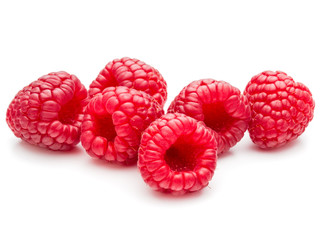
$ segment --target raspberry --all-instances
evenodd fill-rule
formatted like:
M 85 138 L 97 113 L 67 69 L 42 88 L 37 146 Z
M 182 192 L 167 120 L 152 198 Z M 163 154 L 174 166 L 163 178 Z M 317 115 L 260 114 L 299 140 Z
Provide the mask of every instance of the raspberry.
M 217 150 L 216 141 L 213 132 L 202 123 L 194 119 L 183 114 L 176 113 L 174 114 L 166 114 L 152 123 L 145 131 L 142 136 L 141 143 L 139 150 L 139 155 L 138 166 L 144 180 L 149 186 L 155 190 L 166 192 L 183 193 L 197 191 L 207 186 L 213 175 L 216 166 Z
M 117 87 L 111 87 L 104 89 L 102 93 L 95 95 L 90 101 L 87 106 L 84 121 L 82 125 L 81 143 L 88 153 L 90 155 L 96 158 L 104 159 L 108 161 L 125 164 L 129 164 L 136 163 L 137 159 L 137 153 L 140 141 L 142 131 L 153 121 L 162 115 L 163 111 L 157 102 L 149 95 L 144 92 L 121 86 Z
M 134 88 L 134 89 L 143 91 L 149 94 L 163 107 L 167 98 L 167 85 L 161 74 L 157 70 L 143 62 L 137 59 L 133 59 L 126 57 L 120 59 L 116 59 L 108 63 L 105 67 L 99 74 L 97 78 L 92 82 L 89 89 L 89 94 L 91 98 L 96 94 L 102 92 L 105 88 L 113 86 L 125 86 L 129 88 Z
M 55 72 L 43 76 L 21 90 L 17 94 L 8 107 L 6 116 L 6 120 L 10 128 L 16 136 L 34 145 L 53 150 L 68 150 L 79 142 L 80 134 L 80 126 L 83 119 L 83 108 L 86 104 L 87 92 L 85 88 L 76 76 L 63 72 Z
M 218 81 L 211 79 L 203 79 L 191 83 L 183 89 L 170 105 L 168 112 L 178 112 L 183 113 L 200 121 L 204 122 L 206 126 L 214 130 L 218 146 L 218 154 L 227 151 L 239 141 L 240 141 L 248 127 L 248 123 L 250 119 L 250 108 L 247 100 L 238 89 L 223 81 Z
M 262 148 L 272 148 L 281 146 L 295 139 L 302 134 L 310 121 L 312 120 L 314 111 L 315 104 L 312 98 L 312 94 L 306 86 L 301 83 L 294 82 L 292 78 L 285 73 L 280 71 L 265 71 L 253 77 L 246 87 L 244 94 L 248 97 L 251 108 L 252 116 L 249 127 L 249 133 L 252 140 L 255 144 Z

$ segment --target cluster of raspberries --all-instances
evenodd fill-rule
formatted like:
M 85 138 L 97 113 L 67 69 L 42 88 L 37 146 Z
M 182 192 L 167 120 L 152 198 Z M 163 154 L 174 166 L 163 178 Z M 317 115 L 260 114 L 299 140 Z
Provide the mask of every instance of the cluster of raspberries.
M 124 165 L 137 164 L 144 181 L 153 189 L 166 192 L 183 193 L 197 191 L 207 186 L 213 175 L 216 165 L 217 155 L 227 151 L 242 139 L 247 128 L 253 142 L 260 147 L 268 149 L 281 146 L 295 139 L 302 134 L 312 119 L 315 105 L 310 90 L 301 83 L 296 82 L 284 72 L 265 71 L 253 77 L 247 85 L 244 92 L 226 82 L 209 79 L 195 81 L 184 87 L 171 104 L 166 115 L 162 109 L 167 98 L 167 85 L 161 74 L 154 68 L 137 59 L 123 58 L 110 61 L 90 85 L 88 92 L 76 76 L 63 72 L 55 72 L 41 77 L 19 91 L 8 107 L 6 120 L 10 128 L 16 136 L 34 145 L 52 150 L 68 150 L 80 142 L 90 156 L 111 162 L 120 163 Z

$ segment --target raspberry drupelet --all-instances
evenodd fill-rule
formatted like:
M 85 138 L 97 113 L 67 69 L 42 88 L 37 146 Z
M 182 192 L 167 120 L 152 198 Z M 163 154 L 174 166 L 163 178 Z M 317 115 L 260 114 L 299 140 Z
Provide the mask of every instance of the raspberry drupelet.
M 54 72 L 43 76 L 38 79 L 19 91 L 8 107 L 6 116 L 6 120 L 10 128 L 16 136 L 34 145 L 52 150 L 68 150 L 78 143 L 80 138 L 80 128 L 83 117 L 83 109 L 87 102 L 87 91 L 76 76 L 63 72 Z

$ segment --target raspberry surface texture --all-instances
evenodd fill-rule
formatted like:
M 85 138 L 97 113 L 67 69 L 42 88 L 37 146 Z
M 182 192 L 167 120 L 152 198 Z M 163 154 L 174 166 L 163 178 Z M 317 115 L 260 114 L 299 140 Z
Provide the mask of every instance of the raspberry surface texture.
M 92 82 L 89 89 L 89 94 L 91 98 L 96 94 L 102 92 L 105 88 L 113 86 L 125 86 L 129 88 L 134 88 L 134 89 L 143 91 L 149 94 L 163 107 L 167 98 L 167 85 L 165 81 L 159 71 L 147 64 L 142 61 L 135 59 L 125 57 L 121 59 L 116 59 L 108 63 L 105 67 L 99 74 L 96 79 Z
M 121 86 L 116 87 L 110 87 L 103 90 L 103 92 L 96 95 L 91 99 L 86 108 L 86 113 L 82 127 L 81 142 L 88 154 L 95 158 L 98 158 L 113 162 L 125 164 L 132 164 L 137 162 L 137 154 L 142 132 L 146 129 L 150 123 L 163 114 L 163 111 L 159 104 L 149 95 L 144 92 Z
M 83 117 L 83 110 L 87 100 L 87 91 L 76 76 L 63 72 L 54 72 L 43 76 L 18 92 L 7 109 L 6 120 L 10 128 L 16 136 L 34 145 L 53 150 L 68 150 L 78 143 L 80 138 L 80 128 Z
M 295 81 L 285 73 L 280 71 L 265 71 L 253 77 L 246 87 L 244 93 L 248 97 L 251 108 L 252 116 L 249 128 L 249 133 L 252 140 L 255 144 L 262 148 L 272 148 L 281 146 L 295 139 L 302 134 L 309 123 L 313 118 L 315 104 L 310 91 L 306 86 L 301 83 Z
M 191 83 L 183 89 L 170 105 L 168 111 L 170 113 L 176 112 L 183 113 L 205 123 L 207 127 L 211 128 L 215 133 L 218 146 L 218 154 L 227 151 L 243 138 L 244 134 L 247 129 L 250 118 L 250 107 L 246 98 L 239 90 L 228 83 L 223 81 L 218 81 L 211 79 L 203 79 Z
M 145 182 L 153 189 L 165 192 L 182 193 L 197 191 L 207 186 L 213 176 L 216 165 L 217 153 L 217 145 L 213 132 L 202 123 L 194 119 L 183 114 L 176 113 L 163 115 L 163 116 L 155 121 L 147 128 L 143 134 L 139 151 L 138 167 Z

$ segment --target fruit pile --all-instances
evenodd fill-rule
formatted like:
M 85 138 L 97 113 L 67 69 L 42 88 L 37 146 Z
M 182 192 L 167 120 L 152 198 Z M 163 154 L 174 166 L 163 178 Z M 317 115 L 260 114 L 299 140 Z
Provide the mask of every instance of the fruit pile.
M 244 92 L 226 82 L 209 79 L 196 80 L 183 88 L 168 108 L 168 113 L 164 114 L 163 108 L 167 97 L 167 85 L 161 74 L 154 68 L 137 59 L 123 58 L 110 61 L 90 85 L 88 92 L 76 76 L 63 72 L 55 72 L 41 77 L 18 92 L 8 107 L 6 120 L 10 128 L 17 137 L 31 144 L 52 150 L 69 150 L 80 142 L 90 156 L 110 162 L 119 163 L 124 165 L 137 164 L 143 179 L 153 189 L 164 192 L 181 193 L 197 191 L 207 186 L 213 176 L 216 165 L 217 155 L 227 151 L 241 140 L 248 129 L 251 140 L 259 147 L 268 149 L 282 146 L 294 140 L 302 134 L 312 119 L 315 105 L 310 91 L 305 85 L 296 82 L 284 72 L 265 71 L 253 77 L 247 85 Z

